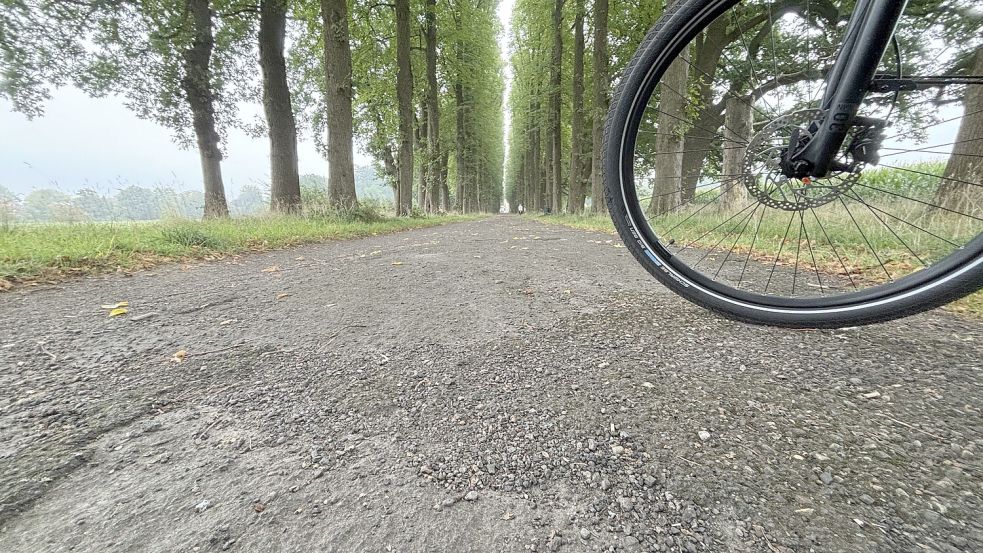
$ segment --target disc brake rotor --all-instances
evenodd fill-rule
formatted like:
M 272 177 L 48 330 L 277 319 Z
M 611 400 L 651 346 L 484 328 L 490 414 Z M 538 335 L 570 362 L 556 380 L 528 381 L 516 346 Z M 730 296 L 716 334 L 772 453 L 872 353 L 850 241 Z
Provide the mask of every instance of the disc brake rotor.
M 744 184 L 750 194 L 766 206 L 787 211 L 802 211 L 825 205 L 851 189 L 857 181 L 864 164 L 855 164 L 853 172 L 836 173 L 821 179 L 802 179 L 786 177 L 782 172 L 780 165 L 781 157 L 794 130 L 806 128 L 808 124 L 822 115 L 821 110 L 801 110 L 778 117 L 763 127 L 750 141 L 744 163 Z

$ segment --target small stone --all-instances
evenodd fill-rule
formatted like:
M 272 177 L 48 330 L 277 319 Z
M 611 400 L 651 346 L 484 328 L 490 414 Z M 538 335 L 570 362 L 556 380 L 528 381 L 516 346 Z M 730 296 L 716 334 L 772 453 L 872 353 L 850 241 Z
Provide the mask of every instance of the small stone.
M 470 490 L 463 498 L 467 501 L 476 501 L 479 497 L 479 495 L 477 491 L 473 490 Z
M 257 513 L 261 513 L 266 510 L 266 506 L 264 503 L 260 502 L 256 502 L 253 506 L 253 510 Z
M 867 494 L 862 494 L 859 499 L 864 503 L 868 505 L 872 505 L 875 501 L 871 496 Z
M 590 530 L 586 528 L 581 528 L 580 531 L 580 538 L 585 541 L 590 539 L 592 536 Z
M 610 363 L 605 361 L 603 362 L 601 362 L 598 366 L 599 369 L 604 369 L 610 366 Z
M 821 482 L 825 485 L 829 485 L 833 483 L 833 476 L 829 472 L 825 472 L 820 473 L 819 478 Z
M 875 399 L 881 397 L 881 396 L 880 392 L 876 391 L 872 391 L 874 392 L 865 393 L 862 397 L 866 399 Z
M 592 439 L 588 439 L 587 444 L 588 450 L 591 451 L 595 451 L 597 447 L 597 443 L 596 440 Z
M 862 380 L 859 378 L 854 377 L 849 379 L 850 384 L 855 385 L 853 386 L 858 386 L 862 385 Z
M 194 506 L 194 510 L 198 513 L 202 513 L 206 510 L 211 507 L 211 502 L 208 500 L 204 500 Z
M 325 469 L 321 468 L 316 471 L 313 476 L 313 479 L 318 479 L 322 477 L 325 473 Z
M 710 439 L 711 435 L 709 432 L 705 431 L 699 431 L 698 435 L 701 441 L 706 441 Z
M 619 455 L 623 454 L 625 450 L 623 446 L 617 445 L 611 447 L 613 455 Z
M 600 486 L 603 491 L 607 491 L 611 486 L 609 480 L 605 479 L 603 479 L 600 484 Z

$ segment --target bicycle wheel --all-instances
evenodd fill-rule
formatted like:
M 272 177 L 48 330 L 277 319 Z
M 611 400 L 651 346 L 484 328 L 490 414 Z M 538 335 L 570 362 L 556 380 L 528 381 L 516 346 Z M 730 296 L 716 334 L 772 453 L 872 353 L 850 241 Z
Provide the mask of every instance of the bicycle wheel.
M 716 0 L 677 1 L 649 33 L 628 66 L 616 90 L 606 124 L 603 168 L 608 206 L 618 232 L 637 260 L 664 284 L 687 299 L 728 316 L 753 323 L 793 327 L 837 327 L 885 321 L 936 307 L 983 288 L 983 79 L 983 28 L 978 2 L 944 1 L 930 13 L 904 13 L 892 46 L 878 69 L 877 91 L 868 94 L 859 114 L 877 123 L 852 130 L 837 158 L 839 170 L 821 179 L 784 177 L 777 164 L 793 133 L 817 117 L 827 75 L 839 50 L 853 2 L 803 2 Z

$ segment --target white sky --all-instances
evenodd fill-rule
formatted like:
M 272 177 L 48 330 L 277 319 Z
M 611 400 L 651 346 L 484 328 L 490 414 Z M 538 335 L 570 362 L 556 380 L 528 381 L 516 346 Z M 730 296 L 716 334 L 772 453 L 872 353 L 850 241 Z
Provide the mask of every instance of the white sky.
M 32 121 L 13 111 L 10 102 L 0 99 L 0 184 L 20 194 L 43 187 L 73 192 L 86 186 L 108 193 L 129 184 L 151 187 L 159 184 L 187 190 L 198 190 L 201 182 L 199 161 L 196 150 L 181 150 L 171 139 L 171 131 L 148 121 L 140 120 L 126 108 L 119 97 L 94 99 L 73 88 L 55 90 L 44 116 Z M 269 178 L 267 138 L 250 138 L 242 131 L 232 130 L 225 146 L 226 158 L 221 166 L 228 191 L 235 194 L 244 184 L 265 184 Z M 326 163 L 316 151 L 311 140 L 300 143 L 299 161 L 301 173 L 327 174 Z M 498 10 L 505 32 L 515 0 L 502 0 Z M 370 157 L 356 152 L 356 163 L 366 165 L 371 163 Z M 507 44 L 503 35 L 499 41 L 506 56 Z M 258 102 L 255 109 L 258 114 L 261 109 Z

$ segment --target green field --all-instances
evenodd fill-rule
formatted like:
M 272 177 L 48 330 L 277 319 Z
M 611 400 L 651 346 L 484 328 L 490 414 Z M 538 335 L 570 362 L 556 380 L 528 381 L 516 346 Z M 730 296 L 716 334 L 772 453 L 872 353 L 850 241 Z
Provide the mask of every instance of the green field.
M 58 224 L 24 224 L 0 226 L 0 291 L 18 284 L 57 280 L 68 276 L 144 268 L 168 261 L 213 258 L 250 251 L 261 251 L 329 240 L 363 237 L 472 219 L 465 216 L 441 216 L 421 218 L 389 218 L 374 215 L 370 217 L 305 217 L 269 216 L 199 221 L 173 220 L 146 222 Z

